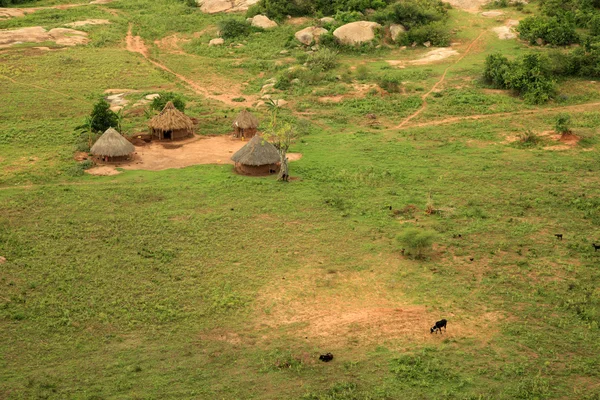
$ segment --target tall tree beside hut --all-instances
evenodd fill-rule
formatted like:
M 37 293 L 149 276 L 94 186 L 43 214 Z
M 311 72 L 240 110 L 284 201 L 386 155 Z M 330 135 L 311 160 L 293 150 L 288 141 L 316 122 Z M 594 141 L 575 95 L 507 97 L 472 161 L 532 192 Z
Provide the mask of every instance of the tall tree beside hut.
M 285 122 L 281 124 L 278 120 L 279 104 L 271 99 L 270 98 L 266 104 L 270 110 L 271 116 L 270 126 L 263 135 L 267 139 L 276 147 L 279 153 L 281 166 L 279 171 L 278 180 L 287 182 L 289 178 L 288 162 L 287 153 L 291 145 L 297 136 L 297 133 L 291 124 Z

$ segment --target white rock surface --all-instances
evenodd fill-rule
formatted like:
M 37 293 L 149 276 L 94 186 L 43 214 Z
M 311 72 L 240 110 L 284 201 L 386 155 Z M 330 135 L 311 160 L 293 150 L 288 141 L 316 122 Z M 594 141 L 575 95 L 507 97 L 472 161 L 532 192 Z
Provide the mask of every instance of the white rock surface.
M 338 40 L 340 43 L 348 45 L 354 45 L 369 42 L 375 39 L 375 31 L 382 26 L 374 22 L 362 21 L 355 22 L 344 25 L 335 30 L 333 34 Z
M 318 27 L 308 27 L 300 31 L 296 32 L 295 37 L 296 39 L 307 46 L 313 44 L 313 42 L 318 42 L 320 36 L 329 32 L 326 29 Z
M 393 24 L 391 25 L 390 26 L 390 34 L 393 41 L 395 42 L 399 39 L 400 35 L 407 31 L 406 30 L 403 25 L 397 24 Z
M 216 38 L 211 40 L 210 39 L 209 46 L 219 46 L 223 45 L 225 41 L 224 40 L 223 38 Z
M 277 27 L 278 25 L 276 22 L 271 20 L 267 17 L 263 15 L 257 15 L 252 18 L 251 23 L 252 26 L 264 29 L 271 29 Z

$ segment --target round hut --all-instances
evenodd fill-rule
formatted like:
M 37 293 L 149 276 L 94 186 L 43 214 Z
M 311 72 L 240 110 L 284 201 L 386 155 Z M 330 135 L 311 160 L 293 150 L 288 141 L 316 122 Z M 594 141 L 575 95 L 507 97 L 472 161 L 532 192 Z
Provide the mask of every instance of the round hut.
M 243 138 L 248 139 L 252 138 L 257 134 L 257 130 L 259 123 L 258 119 L 252 114 L 246 110 L 243 110 L 236 119 L 233 123 L 234 133 L 234 137 L 239 138 Z
M 118 132 L 114 128 L 110 128 L 95 142 L 90 151 L 95 158 L 101 161 L 108 162 L 118 162 L 127 161 L 135 150 L 134 146 Z
M 173 140 L 182 139 L 193 135 L 194 125 L 192 119 L 177 109 L 171 101 L 169 101 L 159 115 L 156 116 L 149 121 L 149 127 L 153 138 L 160 140 Z
M 273 174 L 278 172 L 280 167 L 280 158 L 279 153 L 275 146 L 259 136 L 254 136 L 248 143 L 232 156 L 231 160 L 235 162 L 235 168 L 238 173 L 249 175 L 257 176 Z

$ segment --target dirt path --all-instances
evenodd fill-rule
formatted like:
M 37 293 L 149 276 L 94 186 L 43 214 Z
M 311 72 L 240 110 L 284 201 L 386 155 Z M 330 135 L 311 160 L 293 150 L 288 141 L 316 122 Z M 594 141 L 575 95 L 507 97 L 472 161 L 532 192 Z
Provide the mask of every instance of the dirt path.
M 150 58 L 148 50 L 141 37 L 132 35 L 132 24 L 130 24 L 126 40 L 128 51 L 138 53 L 142 55 L 151 63 L 155 66 L 171 74 L 189 86 L 195 92 L 202 95 L 207 98 L 217 100 L 233 107 L 241 107 L 239 106 L 251 107 L 255 99 L 251 98 L 241 102 L 236 102 L 231 99 L 240 96 L 237 94 L 233 95 L 225 94 L 221 94 L 217 95 L 212 93 L 206 88 L 186 77 L 172 70 L 166 66 Z
M 486 31 L 482 31 L 475 40 L 473 40 L 466 50 L 464 54 L 455 62 L 447 67 L 444 72 L 440 80 L 426 93 L 422 97 L 423 103 L 420 109 L 408 117 L 397 126 L 393 129 L 402 129 L 406 125 L 413 119 L 422 113 L 428 106 L 427 99 L 445 80 L 446 77 L 449 70 L 463 60 L 470 52 L 475 43 L 481 38 Z
M 433 126 L 456 123 L 461 121 L 480 120 L 494 118 L 501 118 L 522 115 L 533 115 L 538 114 L 541 112 L 548 113 L 569 111 L 578 112 L 586 111 L 590 108 L 596 108 L 600 106 L 600 102 L 590 103 L 542 109 L 535 109 L 504 113 L 482 114 L 452 117 L 448 118 L 409 125 L 408 128 L 418 127 Z

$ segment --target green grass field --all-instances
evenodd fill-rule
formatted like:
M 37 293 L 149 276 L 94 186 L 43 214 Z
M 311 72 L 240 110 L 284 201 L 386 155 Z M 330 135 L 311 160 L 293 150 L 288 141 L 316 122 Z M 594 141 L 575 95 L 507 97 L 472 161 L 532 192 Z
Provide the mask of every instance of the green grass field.
M 461 55 L 428 65 L 393 68 L 385 61 L 421 58 L 427 49 L 374 49 L 366 53 L 342 51 L 339 67 L 308 83 L 304 81 L 274 95 L 290 102 L 280 114 L 303 134 L 291 150 L 304 156 L 290 165 L 293 180 L 285 185 L 274 178 L 249 178 L 234 174 L 230 165 L 204 165 L 160 171 L 127 171 L 112 177 L 87 176 L 73 158 L 78 138 L 74 131 L 106 88 L 136 89 L 142 94 L 165 90 L 183 93 L 202 134 L 227 134 L 239 108 L 209 99 L 124 47 L 128 26 L 145 41 L 154 60 L 218 94 L 231 90 L 257 100 L 264 82 L 304 62 L 304 50 L 287 44 L 289 36 L 305 25 L 288 25 L 247 38 L 245 47 L 208 48 L 209 33 L 224 16 L 205 15 L 174 0 L 119 0 L 109 4 L 45 10 L 0 22 L 0 29 L 36 26 L 51 28 L 89 18 L 108 18 L 113 24 L 83 27 L 91 43 L 62 50 L 55 44 L 23 44 L 0 51 L 0 85 L 4 99 L 0 112 L 0 255 L 8 260 L 0 266 L 0 399 L 283 399 L 330 400 L 437 399 L 600 399 L 600 257 L 591 244 L 600 241 L 599 84 L 584 80 L 559 81 L 560 100 L 534 107 L 508 92 L 488 89 L 480 79 L 486 55 L 499 50 L 513 58 L 530 50 L 523 42 L 498 40 L 491 28 L 502 23 L 458 10 L 451 10 L 455 47 Z M 436 233 L 434 246 L 424 261 L 403 254 L 397 237 L 412 228 Z M 553 129 L 556 114 L 567 111 L 572 117 L 572 130 L 582 140 L 569 147 L 542 134 Z M 383 75 L 402 81 L 400 93 L 385 94 L 373 89 Z M 184 39 L 177 54 L 153 42 L 175 34 Z M 145 130 L 144 116 L 125 116 L 125 134 Z M 513 139 L 529 129 L 540 135 L 542 142 L 530 148 Z M 399 130 L 398 126 L 425 103 L 422 97 L 438 82 L 423 111 Z M 450 321 L 444 335 L 429 334 L 429 328 L 442 317 Z M 322 364 L 318 355 L 332 351 L 334 361 Z M 324 96 L 344 96 L 340 102 L 321 102 Z M 522 18 L 524 14 L 508 7 L 507 17 Z M 256 111 L 266 127 L 267 110 Z M 35 6 L 69 3 L 43 0 Z M 366 65 L 366 76 L 358 76 L 358 65 Z M 437 213 L 424 213 L 431 201 Z M 32 48 L 39 45 L 52 47 L 51 52 Z M 376 113 L 376 124 L 365 117 Z

